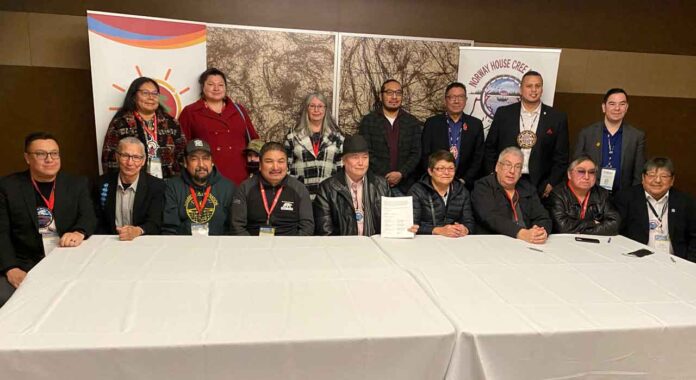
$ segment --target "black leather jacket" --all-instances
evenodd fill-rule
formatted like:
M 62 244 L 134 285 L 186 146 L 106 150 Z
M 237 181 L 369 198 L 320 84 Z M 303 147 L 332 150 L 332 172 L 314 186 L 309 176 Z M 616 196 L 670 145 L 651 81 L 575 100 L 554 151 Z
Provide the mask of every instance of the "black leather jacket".
M 600 235 L 614 235 L 618 234 L 620 223 L 620 215 L 610 201 L 610 193 L 606 190 L 597 186 L 591 189 L 586 212 L 584 220 L 580 218 L 581 206 L 574 194 L 571 191 L 567 184 L 563 184 L 555 187 L 551 193 L 547 205 L 551 217 L 553 221 L 553 233 L 576 233 Z
M 344 170 L 340 170 L 335 174 L 322 182 L 313 203 L 316 235 L 326 236 L 331 235 L 358 235 L 358 228 L 355 219 L 355 212 L 350 191 L 347 184 Z M 381 196 L 390 196 L 390 188 L 384 178 L 373 175 L 368 172 L 366 175 L 363 190 L 363 200 L 364 216 L 363 235 L 368 236 L 380 233 L 381 213 Z

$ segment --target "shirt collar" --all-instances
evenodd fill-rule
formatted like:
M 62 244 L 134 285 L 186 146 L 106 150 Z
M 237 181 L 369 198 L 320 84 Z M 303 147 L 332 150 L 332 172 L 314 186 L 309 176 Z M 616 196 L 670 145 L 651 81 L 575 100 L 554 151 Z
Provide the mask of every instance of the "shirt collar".
M 659 200 L 657 200 L 650 195 L 647 191 L 645 191 L 646 199 L 653 202 L 657 204 L 662 204 L 668 201 L 669 195 L 669 189 L 668 192 Z
M 358 185 L 358 187 L 362 187 L 365 177 L 364 175 L 360 180 L 356 182 L 352 181 L 350 177 L 346 174 L 345 176 L 346 178 L 346 182 L 349 189 L 351 188 L 354 183 Z
M 123 191 L 127 191 L 131 188 L 134 193 L 137 189 L 137 187 L 140 175 L 139 174 L 135 181 L 131 184 L 130 185 L 128 189 L 124 189 L 121 179 L 120 175 L 118 175 L 117 184 L 119 189 Z
M 529 115 L 539 114 L 541 109 L 542 103 L 540 102 L 538 106 L 533 110 L 528 112 L 522 104 L 520 104 L 522 114 L 523 113 Z

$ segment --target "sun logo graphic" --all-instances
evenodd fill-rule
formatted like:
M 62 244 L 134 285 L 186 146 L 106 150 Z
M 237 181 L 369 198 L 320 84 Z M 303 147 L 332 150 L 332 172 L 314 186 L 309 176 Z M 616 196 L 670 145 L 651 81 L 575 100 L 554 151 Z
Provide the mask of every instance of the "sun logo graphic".
M 167 113 L 174 118 L 177 118 L 183 109 L 182 101 L 180 96 L 184 94 L 190 90 L 190 87 L 186 87 L 180 90 L 178 90 L 168 82 L 172 72 L 172 68 L 168 68 L 163 78 L 151 77 L 159 86 L 160 91 L 159 99 L 160 107 Z M 113 83 L 111 86 L 118 91 L 125 94 L 126 92 L 125 86 Z M 138 65 L 135 65 L 135 70 L 139 78 L 142 77 L 143 73 Z M 118 111 L 121 106 L 110 106 L 109 111 Z

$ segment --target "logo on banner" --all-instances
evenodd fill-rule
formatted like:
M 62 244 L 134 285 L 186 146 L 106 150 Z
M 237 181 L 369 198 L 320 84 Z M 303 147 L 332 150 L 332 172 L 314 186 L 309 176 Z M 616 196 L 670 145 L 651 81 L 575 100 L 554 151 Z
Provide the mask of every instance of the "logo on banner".
M 473 95 L 474 102 L 470 114 L 483 120 L 486 129 L 488 128 L 498 108 L 518 102 L 520 97 L 520 88 L 521 78 L 523 74 L 530 70 L 529 65 L 522 60 L 509 58 L 497 58 L 489 61 L 482 65 L 471 75 L 466 83 L 470 95 Z

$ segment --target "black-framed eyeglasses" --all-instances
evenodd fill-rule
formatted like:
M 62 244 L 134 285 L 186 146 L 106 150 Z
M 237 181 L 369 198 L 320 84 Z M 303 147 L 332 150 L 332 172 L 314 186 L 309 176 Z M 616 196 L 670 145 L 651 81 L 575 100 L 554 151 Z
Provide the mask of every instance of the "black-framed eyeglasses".
M 60 152 L 58 151 L 53 151 L 49 152 L 43 151 L 36 151 L 34 152 L 27 152 L 27 153 L 32 155 L 38 159 L 41 160 L 45 160 L 49 157 L 54 160 L 60 159 Z
M 396 96 L 394 97 L 402 97 L 403 95 L 403 91 L 401 90 L 393 91 L 395 90 L 386 90 L 381 92 L 385 94 L 390 97 Z
M 116 152 L 119 157 L 122 161 L 127 162 L 131 160 L 135 163 L 139 163 L 143 161 L 145 156 L 141 155 L 132 155 L 124 153 Z

